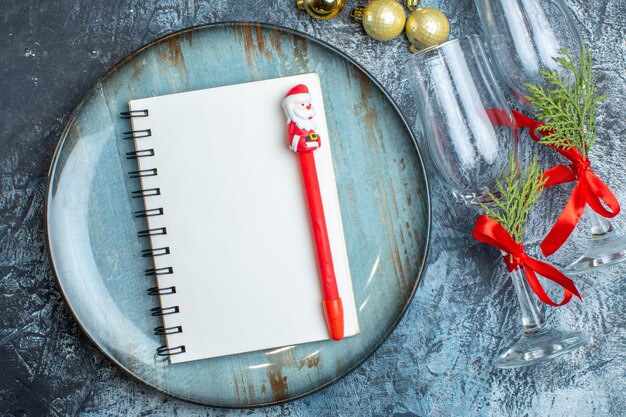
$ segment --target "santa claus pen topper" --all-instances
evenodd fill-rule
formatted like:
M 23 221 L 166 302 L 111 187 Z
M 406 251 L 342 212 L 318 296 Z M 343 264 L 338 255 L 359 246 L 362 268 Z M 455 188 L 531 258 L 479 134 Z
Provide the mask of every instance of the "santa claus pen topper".
M 315 131 L 315 111 L 311 103 L 311 97 L 307 87 L 300 83 L 288 91 L 282 102 L 283 107 L 288 119 L 288 147 L 298 155 L 314 239 L 323 297 L 323 310 L 330 337 L 334 340 L 342 340 L 344 333 L 343 308 L 337 285 L 320 190 L 313 152 L 321 146 L 321 139 Z

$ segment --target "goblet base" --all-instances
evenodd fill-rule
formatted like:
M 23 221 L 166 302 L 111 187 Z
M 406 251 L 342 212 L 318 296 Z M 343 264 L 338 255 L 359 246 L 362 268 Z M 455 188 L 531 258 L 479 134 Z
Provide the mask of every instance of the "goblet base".
M 550 359 L 555 358 L 571 351 L 587 343 L 590 339 L 587 333 L 580 331 L 564 331 L 545 327 L 529 333 L 524 332 L 513 345 L 495 359 L 494 364 L 496 368 L 506 369 L 522 367 L 532 365 Z
M 566 267 L 562 271 L 567 275 L 575 275 L 584 273 L 590 270 L 613 265 L 626 260 L 626 234 L 620 234 L 612 229 L 609 232 L 598 236 L 592 236 L 589 247 L 582 256 Z

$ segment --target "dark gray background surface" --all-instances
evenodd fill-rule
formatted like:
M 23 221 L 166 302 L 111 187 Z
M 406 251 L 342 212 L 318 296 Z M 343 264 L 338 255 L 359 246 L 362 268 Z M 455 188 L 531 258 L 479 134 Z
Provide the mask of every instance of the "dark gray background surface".
M 384 44 L 369 39 L 347 13 L 357 3 L 350 0 L 341 16 L 325 23 L 312 20 L 289 1 L 261 0 L 254 2 L 216 1 L 0 1 L 0 270 L 0 414 L 21 416 L 68 415 L 368 416 L 541 415 L 613 416 L 626 415 L 624 266 L 583 276 L 576 280 L 585 300 L 547 313 L 552 326 L 586 329 L 594 338 L 588 346 L 542 366 L 502 372 L 489 365 L 494 355 L 508 344 L 519 328 L 519 312 L 509 280 L 495 250 L 472 241 L 469 236 L 475 215 L 452 203 L 426 160 L 433 200 L 433 232 L 427 269 L 411 307 L 391 337 L 362 367 L 326 390 L 281 406 L 248 410 L 220 410 L 189 404 L 158 393 L 120 371 L 81 333 L 59 293 L 45 248 L 44 199 L 49 162 L 67 116 L 98 79 L 128 53 L 164 34 L 195 25 L 232 20 L 260 21 L 290 27 L 331 43 L 367 68 L 391 94 L 411 122 L 416 118 L 401 62 L 409 57 L 404 37 Z M 603 106 L 599 120 L 601 141 L 591 155 L 597 172 L 611 186 L 619 200 L 626 201 L 626 143 L 622 140 L 625 130 L 626 5 L 623 0 L 592 1 L 567 0 L 584 37 L 593 50 L 599 90 L 613 97 Z M 479 29 L 472 0 L 424 1 L 423 5 L 439 7 L 450 17 L 453 35 L 476 33 Z M 557 215 L 567 195 L 565 189 L 548 194 L 540 205 L 527 238 L 532 242 L 540 238 L 548 226 L 543 214 Z M 587 224 L 583 221 L 574 238 L 558 256 L 566 261 L 579 251 Z M 539 153 L 544 163 L 557 161 L 540 147 L 526 146 L 525 154 Z M 619 215 L 614 224 L 626 230 L 625 215 Z

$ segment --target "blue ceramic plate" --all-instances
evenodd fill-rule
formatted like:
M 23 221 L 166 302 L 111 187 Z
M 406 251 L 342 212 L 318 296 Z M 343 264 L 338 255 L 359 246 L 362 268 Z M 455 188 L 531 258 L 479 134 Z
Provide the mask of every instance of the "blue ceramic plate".
M 57 147 L 50 173 L 47 201 L 47 224 L 49 251 L 62 293 L 84 331 L 109 358 L 136 378 L 164 392 L 193 402 L 226 407 L 245 407 L 272 404 L 300 397 L 319 389 L 346 375 L 371 355 L 395 327 L 410 302 L 418 284 L 427 251 L 430 223 L 430 207 L 428 189 L 421 159 L 405 121 L 387 95 L 368 74 L 337 51 L 310 38 L 284 29 L 254 24 L 236 23 L 198 27 L 165 37 L 132 54 L 101 79 L 74 112 Z M 145 291 L 155 283 L 143 275 L 151 260 L 139 256 L 144 243 L 136 234 L 146 226 L 131 215 L 142 203 L 130 198 L 130 192 L 139 188 L 138 180 L 128 179 L 126 173 L 136 168 L 124 156 L 132 147 L 131 141 L 122 141 L 122 132 L 129 130 L 129 122 L 118 117 L 132 99 L 293 75 L 317 71 L 321 78 L 344 225 L 361 330 L 359 335 L 339 342 L 325 341 L 269 351 L 261 351 L 172 365 L 154 354 L 164 340 L 151 333 L 160 322 L 148 312 L 159 302 Z

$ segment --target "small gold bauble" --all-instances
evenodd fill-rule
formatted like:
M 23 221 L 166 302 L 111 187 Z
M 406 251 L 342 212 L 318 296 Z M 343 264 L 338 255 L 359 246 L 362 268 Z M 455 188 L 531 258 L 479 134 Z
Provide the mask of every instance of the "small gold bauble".
M 296 0 L 296 5 L 299 9 L 304 10 L 311 16 L 316 19 L 325 20 L 330 19 L 338 15 L 344 9 L 344 0 Z
M 395 0 L 372 0 L 367 6 L 354 8 L 350 14 L 356 21 L 362 21 L 364 29 L 371 38 L 382 41 L 388 41 L 398 36 L 403 30 L 406 19 L 404 10 L 401 4 Z
M 429 7 L 416 9 L 408 18 L 406 24 L 406 35 L 412 46 L 412 51 L 420 50 L 443 43 L 448 39 L 450 31 L 450 27 L 448 19 L 442 12 L 437 9 Z
M 420 4 L 420 0 L 405 0 L 405 4 L 407 8 L 411 11 L 414 11 L 419 5 Z

